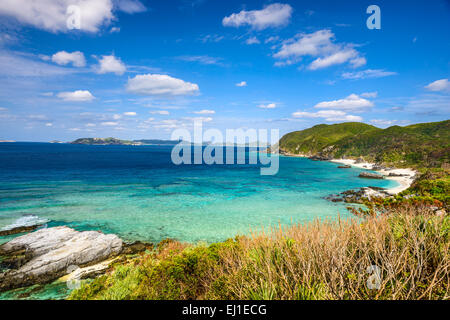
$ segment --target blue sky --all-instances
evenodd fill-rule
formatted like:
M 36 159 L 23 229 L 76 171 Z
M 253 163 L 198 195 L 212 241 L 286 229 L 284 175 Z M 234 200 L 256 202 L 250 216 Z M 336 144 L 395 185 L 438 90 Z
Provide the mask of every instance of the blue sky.
M 163 1 L 109 0 L 45 0 L 33 2 L 26 0 L 0 0 L 0 139 L 28 141 L 70 140 L 81 137 L 115 137 L 127 139 L 154 138 L 168 139 L 175 128 L 190 128 L 194 119 L 203 119 L 205 127 L 221 129 L 254 128 L 279 129 L 281 134 L 306 128 L 316 124 L 360 121 L 382 127 L 449 119 L 450 108 L 450 3 L 444 0 L 424 1 L 297 1 L 171 0 Z M 381 8 L 381 29 L 368 29 L 366 8 L 373 3 Z M 67 19 L 74 15 L 66 10 L 69 5 L 78 5 L 80 24 L 68 29 Z

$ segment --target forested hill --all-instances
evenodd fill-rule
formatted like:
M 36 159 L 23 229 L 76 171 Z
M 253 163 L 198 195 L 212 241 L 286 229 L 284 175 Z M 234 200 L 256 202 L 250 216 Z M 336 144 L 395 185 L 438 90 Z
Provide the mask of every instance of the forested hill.
M 382 129 L 362 123 L 353 122 L 330 125 L 323 124 L 307 129 L 287 134 L 280 139 L 280 151 L 293 154 L 301 154 L 309 156 L 316 155 L 337 158 L 347 157 L 351 158 L 362 157 L 366 160 L 370 161 L 396 165 L 428 167 L 441 167 L 444 163 L 448 164 L 450 156 L 450 120 L 439 122 L 416 124 L 403 127 L 397 126 Z

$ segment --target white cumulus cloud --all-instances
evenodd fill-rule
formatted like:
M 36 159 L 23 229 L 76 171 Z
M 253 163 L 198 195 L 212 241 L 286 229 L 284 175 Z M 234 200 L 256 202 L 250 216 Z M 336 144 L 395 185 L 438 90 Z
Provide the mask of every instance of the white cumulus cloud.
M 22 24 L 29 25 L 37 28 L 56 33 L 73 31 L 68 25 L 68 19 L 74 15 L 72 11 L 68 10 L 69 6 L 74 6 L 79 9 L 80 19 L 80 30 L 87 32 L 98 32 L 102 26 L 106 26 L 112 21 L 116 19 L 113 13 L 114 9 L 128 13 L 132 13 L 145 11 L 145 8 L 140 1 L 134 0 L 114 0 L 96 0 L 2 0 L 0 6 L 0 15 L 6 17 L 12 18 Z
M 242 81 L 238 83 L 235 85 L 239 87 L 243 87 L 247 86 L 247 82 L 246 81 Z
M 427 89 L 427 90 L 435 92 L 450 92 L 450 83 L 448 79 L 440 79 L 442 80 L 437 80 L 431 83 L 424 87 Z
M 59 92 L 57 96 L 62 99 L 66 101 L 92 101 L 95 97 L 87 90 L 75 90 L 77 91 L 69 92 Z
M 259 44 L 261 42 L 257 39 L 259 38 L 253 37 L 248 38 L 245 42 L 245 43 L 249 45 L 255 44 Z
M 353 67 L 359 67 L 366 64 L 366 60 L 358 51 L 353 48 L 353 45 L 344 43 L 336 43 L 334 33 L 327 29 L 323 29 L 309 34 L 301 33 L 290 39 L 284 41 L 280 49 L 272 56 L 280 61 L 275 62 L 277 66 L 288 65 L 298 62 L 305 56 L 316 58 L 308 67 L 311 71 L 339 64 L 348 63 Z
M 370 101 L 355 94 L 351 94 L 345 98 L 336 100 L 328 101 L 321 102 L 315 105 L 314 108 L 329 109 L 334 109 L 348 111 L 361 112 L 366 110 L 369 108 L 374 106 L 373 102 Z
M 99 64 L 96 69 L 96 72 L 100 74 L 110 73 L 114 73 L 118 75 L 122 75 L 126 70 L 126 67 L 124 63 L 118 58 L 113 55 L 103 55 L 99 60 Z
M 253 10 L 249 11 L 243 10 L 238 13 L 234 13 L 229 16 L 223 18 L 222 22 L 224 26 L 235 27 L 239 27 L 244 25 L 248 25 L 255 29 L 260 30 L 265 29 L 269 27 L 276 27 L 283 26 L 288 24 L 292 14 L 293 8 L 288 4 L 275 3 L 267 6 L 260 10 Z
M 127 92 L 143 95 L 153 96 L 154 95 L 178 96 L 185 95 L 193 95 L 199 92 L 199 86 L 196 84 L 184 81 L 167 75 L 155 74 L 147 74 L 143 75 L 138 75 L 133 78 L 129 79 L 126 88 Z
M 138 114 L 135 112 L 124 112 L 123 114 L 126 116 L 135 116 Z
M 350 115 L 342 111 L 334 110 L 323 110 L 316 112 L 312 112 L 298 111 L 293 113 L 292 116 L 296 118 L 322 118 L 329 122 L 342 121 L 362 121 L 362 117 L 358 116 Z
M 51 60 L 59 65 L 66 65 L 70 63 L 75 67 L 83 67 L 86 65 L 86 61 L 83 53 L 79 51 L 76 51 L 71 53 L 64 51 L 60 51 L 52 55 Z

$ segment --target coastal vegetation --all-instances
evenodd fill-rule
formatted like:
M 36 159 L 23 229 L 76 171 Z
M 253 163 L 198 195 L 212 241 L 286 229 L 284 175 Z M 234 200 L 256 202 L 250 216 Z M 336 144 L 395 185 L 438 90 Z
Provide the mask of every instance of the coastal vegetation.
M 450 284 L 449 270 L 450 264 L 450 250 L 449 245 L 450 219 L 446 216 L 437 216 L 426 206 L 400 206 L 378 217 L 368 217 L 363 222 L 356 220 L 320 221 L 278 229 L 266 234 L 262 233 L 237 237 L 221 243 L 190 245 L 171 240 L 163 241 L 153 250 L 131 259 L 126 263 L 117 264 L 110 272 L 95 279 L 86 281 L 79 289 L 72 292 L 69 299 L 302 299 L 448 299 Z
M 317 155 L 333 158 L 357 158 L 362 157 L 367 161 L 397 167 L 438 168 L 450 162 L 450 120 L 438 122 L 416 124 L 404 127 L 394 126 L 385 129 L 381 129 L 362 123 L 351 122 L 331 125 L 321 124 L 305 130 L 288 133 L 280 139 L 279 150 L 292 154 L 302 154 L 310 156 Z
M 192 245 L 171 240 L 163 241 L 154 249 L 115 266 L 109 273 L 85 282 L 81 288 L 72 292 L 69 299 L 307 299 L 449 299 L 450 282 L 449 271 L 450 266 L 449 245 L 450 219 L 446 213 L 449 209 L 450 180 L 448 175 L 450 121 L 382 129 L 360 123 L 347 123 L 332 125 L 319 125 L 312 128 L 287 134 L 280 141 L 280 150 L 285 153 L 334 158 L 342 157 L 355 158 L 361 157 L 378 165 L 413 166 L 419 173 L 411 187 L 394 197 L 364 199 L 365 208 L 351 209 L 357 218 L 341 221 L 316 221 L 303 225 L 296 225 L 247 236 L 239 236 L 221 243 Z

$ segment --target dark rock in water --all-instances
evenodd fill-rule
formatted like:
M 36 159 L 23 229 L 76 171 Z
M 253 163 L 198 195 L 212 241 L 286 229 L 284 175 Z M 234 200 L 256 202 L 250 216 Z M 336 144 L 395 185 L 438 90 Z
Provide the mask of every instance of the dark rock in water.
M 386 188 L 373 186 L 371 186 L 367 187 L 370 188 L 370 189 L 378 191 L 382 191 L 386 190 Z
M 122 251 L 123 254 L 135 254 L 147 251 L 147 250 L 151 250 L 154 248 L 153 244 L 149 243 L 145 243 L 140 241 L 135 241 L 135 242 L 128 244 L 124 244 L 124 247 Z
M 408 174 L 404 174 L 394 173 L 390 172 L 388 176 L 391 177 L 402 177 L 409 176 Z
M 309 157 L 310 160 L 317 161 L 328 161 L 332 160 L 332 158 L 325 156 L 317 155 L 316 155 Z
M 26 226 L 21 226 L 13 228 L 6 230 L 0 230 L 0 236 L 5 236 L 17 234 L 26 232 L 30 232 L 35 230 L 44 225 L 42 224 L 38 225 Z
M 370 172 L 361 172 L 359 176 L 360 178 L 377 179 L 384 179 L 384 177 L 378 174 Z
M 338 168 L 351 168 L 351 166 L 349 165 L 340 165 L 342 166 L 338 166 Z
M 97 263 L 119 254 L 122 250 L 122 240 L 115 235 L 110 234 L 106 235 L 100 232 L 94 231 L 89 231 L 79 232 L 67 227 L 55 227 L 53 228 L 43 229 L 16 238 L 0 246 L 0 255 L 5 256 L 6 264 L 14 268 L 0 274 L 0 291 L 8 290 L 40 283 L 47 283 L 52 281 L 71 272 L 69 268 L 75 266 L 80 267 Z
M 328 200 L 332 202 L 342 202 L 343 200 L 343 198 L 339 195 L 332 195 L 334 194 L 331 195 L 324 198 L 324 199 Z

